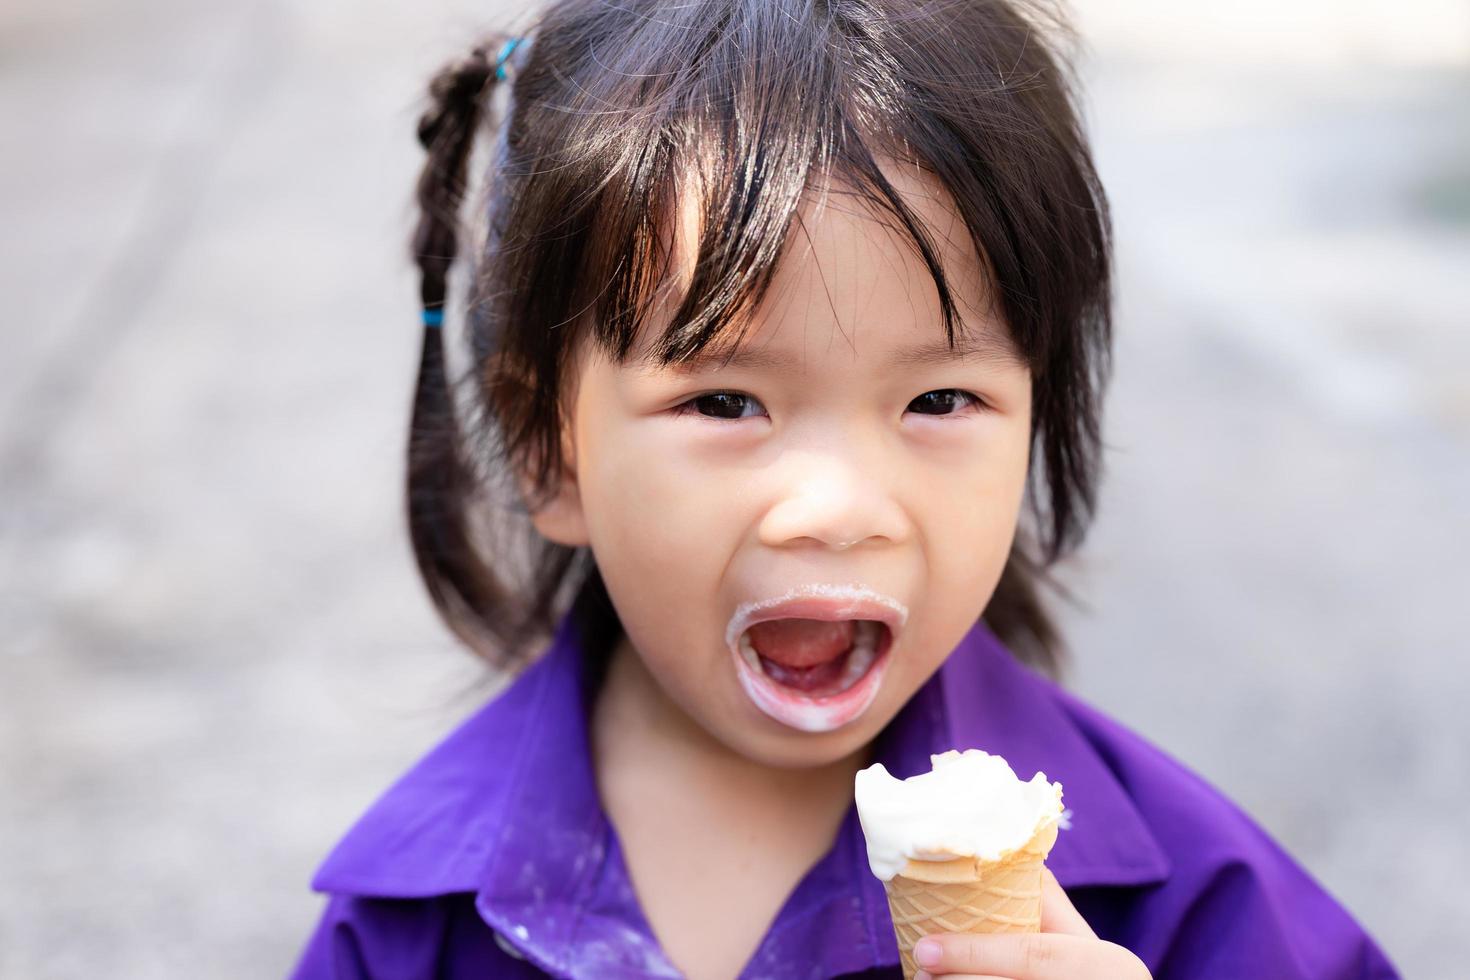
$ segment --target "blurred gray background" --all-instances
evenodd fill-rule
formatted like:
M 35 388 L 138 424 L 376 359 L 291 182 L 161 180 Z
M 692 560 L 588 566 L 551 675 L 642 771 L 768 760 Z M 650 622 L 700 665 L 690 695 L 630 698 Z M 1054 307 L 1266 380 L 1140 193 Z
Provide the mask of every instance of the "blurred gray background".
M 516 7 L 504 3 L 11 2 L 0 13 L 0 283 L 7 306 L 0 399 L 0 977 L 281 977 L 322 909 L 306 882 L 326 850 L 389 782 L 486 696 L 477 663 L 448 640 L 417 585 L 399 516 L 400 455 L 418 340 L 414 279 L 406 258 L 418 101 L 430 71 Z M 1087 119 L 1115 209 L 1119 267 L 1118 366 L 1108 412 L 1109 479 L 1094 537 L 1063 575 L 1087 603 L 1065 614 L 1076 656 L 1075 687 L 1220 785 L 1285 844 L 1417 978 L 1462 978 L 1470 955 L 1465 808 L 1470 799 L 1466 551 L 1470 534 L 1470 5 L 1454 2 L 1081 0 Z

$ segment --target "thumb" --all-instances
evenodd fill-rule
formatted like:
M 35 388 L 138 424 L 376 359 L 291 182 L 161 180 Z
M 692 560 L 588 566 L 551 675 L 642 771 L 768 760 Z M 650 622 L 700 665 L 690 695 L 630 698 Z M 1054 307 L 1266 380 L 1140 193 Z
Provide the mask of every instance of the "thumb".
M 1040 918 L 1040 930 L 1044 933 L 1056 933 L 1095 939 L 1096 934 L 1077 910 L 1049 868 L 1042 867 L 1042 888 Z

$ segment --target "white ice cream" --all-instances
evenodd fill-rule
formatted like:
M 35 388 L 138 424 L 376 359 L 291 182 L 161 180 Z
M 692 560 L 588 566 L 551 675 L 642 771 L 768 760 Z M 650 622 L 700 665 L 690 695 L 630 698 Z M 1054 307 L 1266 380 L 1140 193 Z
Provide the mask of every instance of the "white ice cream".
M 880 762 L 856 773 L 855 798 L 873 875 L 887 882 L 910 860 L 945 861 L 968 856 L 992 861 L 1024 845 L 1046 821 L 1058 819 L 1062 811 L 1060 783 L 1050 783 L 1040 771 L 1028 782 L 1020 781 L 1004 758 L 974 748 L 961 752 L 953 750 L 931 756 L 932 770 L 899 781 Z

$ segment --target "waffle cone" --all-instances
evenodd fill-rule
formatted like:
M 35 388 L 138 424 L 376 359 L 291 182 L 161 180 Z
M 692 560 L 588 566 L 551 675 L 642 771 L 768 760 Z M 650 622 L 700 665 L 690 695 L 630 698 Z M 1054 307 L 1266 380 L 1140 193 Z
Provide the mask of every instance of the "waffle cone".
M 975 934 L 1040 932 L 1041 873 L 1046 858 L 1056 840 L 1058 824 L 1054 818 L 1045 822 L 1027 843 L 991 862 L 969 857 L 946 861 L 908 861 L 902 871 L 884 883 L 899 949 L 904 978 L 911 980 L 917 971 L 912 949 L 919 938 L 934 932 Z

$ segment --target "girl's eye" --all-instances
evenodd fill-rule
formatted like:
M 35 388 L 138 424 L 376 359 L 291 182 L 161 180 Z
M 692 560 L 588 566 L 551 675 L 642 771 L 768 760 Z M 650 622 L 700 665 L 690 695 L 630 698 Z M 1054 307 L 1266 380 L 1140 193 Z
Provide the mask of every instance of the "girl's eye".
M 725 421 L 736 421 L 744 418 L 760 416 L 761 411 L 749 411 L 761 404 L 751 396 L 736 392 L 715 392 L 694 397 L 674 408 L 676 415 L 694 414 L 702 417 Z M 922 394 L 910 403 L 910 409 L 923 414 L 944 417 L 956 414 L 971 402 L 977 408 L 984 408 L 983 402 L 976 396 L 958 389 L 939 389 Z
M 950 409 L 963 408 L 966 403 L 974 403 L 977 408 L 984 406 L 977 397 L 967 392 L 956 389 L 940 389 L 921 394 L 910 403 L 910 408 L 922 414 L 945 416 L 959 413 Z
M 760 405 L 753 397 L 735 392 L 716 392 L 694 397 L 676 407 L 674 411 L 677 415 L 694 414 L 719 420 L 738 420 L 745 417 L 759 416 L 760 412 L 748 413 L 742 409 Z

